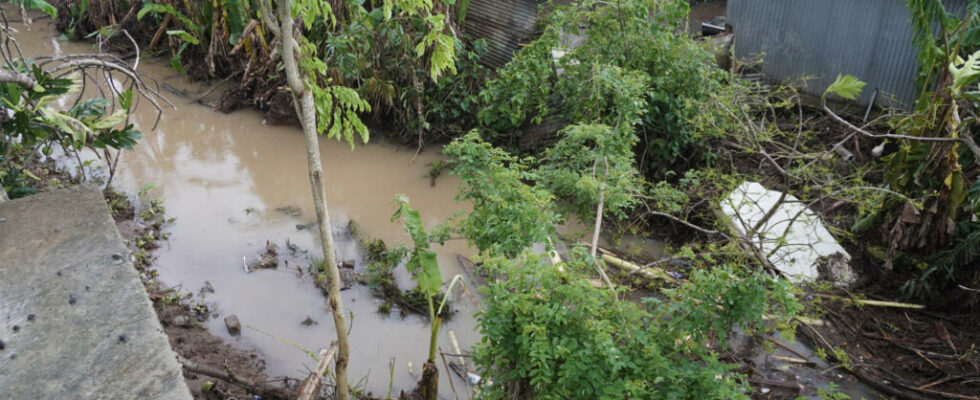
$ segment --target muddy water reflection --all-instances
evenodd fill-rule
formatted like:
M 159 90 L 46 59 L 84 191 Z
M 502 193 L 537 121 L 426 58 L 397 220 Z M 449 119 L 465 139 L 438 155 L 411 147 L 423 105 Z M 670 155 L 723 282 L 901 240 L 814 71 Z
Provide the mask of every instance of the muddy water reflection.
M 184 291 L 197 293 L 208 280 L 217 292 L 206 295 L 205 301 L 216 305 L 221 317 L 235 313 L 246 327 L 241 338 L 229 338 L 220 317 L 206 323 L 213 332 L 243 347 L 260 349 L 265 355 L 269 374 L 299 376 L 315 363 L 286 340 L 313 351 L 334 339 L 333 324 L 323 298 L 306 273 L 299 277 L 295 267 L 244 273 L 242 256 L 252 258 L 262 250 L 267 239 L 284 248 L 286 240 L 318 256 L 312 231 L 295 227 L 314 220 L 306 170 L 304 144 L 298 128 L 266 126 L 259 114 L 248 110 L 223 115 L 167 93 L 178 109 L 166 111 L 157 130 L 149 130 L 155 118 L 146 106 L 136 122 L 146 136 L 134 151 L 124 153 L 115 186 L 133 194 L 149 182 L 154 185 L 148 196 L 162 198 L 169 214 L 176 218 L 170 242 L 159 251 L 158 270 L 164 286 L 181 285 Z M 389 221 L 396 192 L 408 195 L 430 225 L 445 219 L 460 207 L 453 199 L 458 181 L 445 176 L 430 188 L 426 165 L 440 157 L 433 152 L 425 153 L 412 163 L 413 151 L 380 143 L 359 146 L 355 151 L 336 141 L 322 140 L 321 147 L 332 217 L 337 231 L 354 218 L 372 235 L 391 242 L 409 242 L 401 227 Z M 418 371 L 427 351 L 427 320 L 416 317 L 381 316 L 376 311 L 379 303 L 362 285 L 343 292 L 346 311 L 352 312 L 350 376 L 354 379 L 365 378 L 365 388 L 381 394 L 387 390 L 389 358 L 397 358 L 394 387 L 409 390 L 414 384 L 405 366 L 410 360 Z M 58 42 L 49 21 L 38 21 L 29 28 L 19 26 L 21 46 L 30 54 L 90 52 L 87 44 Z M 446 331 L 453 328 L 464 348 L 474 344 L 480 337 L 474 332 L 473 305 L 460 300 L 458 314 L 444 325 L 438 345 L 450 349 Z M 160 61 L 143 60 L 139 70 L 189 92 L 202 92 L 204 87 L 179 79 Z M 447 278 L 458 271 L 454 254 L 471 252 L 459 241 L 439 250 L 440 263 Z M 358 258 L 353 240 L 343 235 L 338 235 L 339 259 Z M 288 215 L 275 209 L 290 206 L 299 208 L 300 215 Z M 310 327 L 300 324 L 308 315 L 319 323 Z M 357 270 L 364 269 L 358 259 Z

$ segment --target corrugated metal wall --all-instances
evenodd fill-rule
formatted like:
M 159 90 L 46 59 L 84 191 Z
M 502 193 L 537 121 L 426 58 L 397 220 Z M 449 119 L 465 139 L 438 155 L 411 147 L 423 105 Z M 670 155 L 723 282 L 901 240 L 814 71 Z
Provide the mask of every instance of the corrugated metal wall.
M 486 39 L 488 46 L 488 52 L 482 61 L 486 65 L 496 68 L 501 67 L 507 63 L 520 48 L 519 44 L 526 40 L 533 32 L 534 25 L 538 14 L 539 5 L 546 2 L 542 0 L 471 0 L 466 16 L 465 27 L 466 33 L 478 38 Z
M 793 82 L 807 76 L 803 91 L 820 96 L 839 74 L 851 74 L 868 83 L 857 103 L 867 105 L 876 88 L 880 90 L 879 103 L 910 107 L 916 96 L 915 79 L 917 68 L 915 60 L 917 53 L 912 43 L 913 35 L 905 0 L 728 0 L 727 18 L 735 32 L 735 55 L 740 59 L 763 57 L 762 71 L 772 78 L 784 82 Z M 965 8 L 966 0 L 949 0 L 946 7 L 962 12 Z

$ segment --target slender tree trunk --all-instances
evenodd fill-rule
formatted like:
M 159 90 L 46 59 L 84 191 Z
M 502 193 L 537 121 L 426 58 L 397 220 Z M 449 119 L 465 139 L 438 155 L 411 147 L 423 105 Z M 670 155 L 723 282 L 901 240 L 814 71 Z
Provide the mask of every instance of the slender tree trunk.
M 604 206 L 605 182 L 603 181 L 600 186 L 599 201 L 597 207 L 590 253 L 591 257 L 595 260 L 595 265 L 603 281 L 609 288 L 614 290 L 615 287 L 596 258 L 599 237 L 601 230 L 602 221 Z M 608 163 L 603 159 L 605 166 L 605 175 L 608 175 Z
M 323 179 L 323 172 L 320 157 L 314 100 L 312 92 L 307 89 L 299 71 L 295 52 L 294 23 L 291 17 L 289 0 L 279 0 L 278 11 L 281 35 L 280 39 L 285 70 L 289 87 L 303 130 L 306 143 L 309 174 L 322 249 L 326 266 L 329 303 L 333 316 L 339 347 L 335 363 L 336 385 L 336 400 L 347 400 L 349 395 L 347 383 L 347 365 L 349 358 L 349 349 L 347 329 L 340 289 L 340 277 L 336 259 Z
M 604 188 L 600 190 L 600 196 L 599 203 L 597 207 L 594 230 L 591 247 L 591 256 L 595 259 L 597 251 L 599 235 L 601 231 L 602 218 L 604 205 Z M 602 280 L 610 289 L 615 289 L 615 287 L 605 272 L 603 267 L 596 258 L 595 264 L 596 268 L 599 273 Z

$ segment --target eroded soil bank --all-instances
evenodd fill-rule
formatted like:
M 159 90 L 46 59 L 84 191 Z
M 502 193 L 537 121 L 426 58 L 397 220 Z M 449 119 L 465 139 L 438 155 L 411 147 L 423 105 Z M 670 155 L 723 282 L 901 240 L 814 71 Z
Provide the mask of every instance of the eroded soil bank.
M 138 70 L 188 95 L 186 99 L 167 92 L 177 109 L 165 111 L 156 129 L 152 129 L 156 116 L 145 106 L 135 121 L 145 136 L 134 151 L 124 153 L 114 185 L 122 191 L 161 199 L 176 222 L 169 228 L 170 238 L 157 252 L 156 269 L 163 287 L 178 286 L 182 294 L 195 296 L 193 302 L 209 305 L 214 317 L 203 324 L 241 349 L 257 349 L 262 353 L 269 376 L 303 376 L 316 363 L 297 347 L 312 351 L 328 345 L 334 336 L 332 323 L 323 298 L 305 267 L 310 257 L 318 257 L 312 230 L 304 228 L 314 220 L 301 133 L 293 127 L 270 126 L 255 112 L 245 110 L 223 115 L 190 100 L 206 91 L 207 86 L 178 77 L 162 60 L 142 59 Z M 408 195 L 430 225 L 446 219 L 461 207 L 454 200 L 457 181 L 450 177 L 441 177 L 430 187 L 429 164 L 441 158 L 434 152 L 423 153 L 413 161 L 414 151 L 382 143 L 362 145 L 352 152 L 345 144 L 324 139 L 321 143 L 330 206 L 338 242 L 339 260 L 354 259 L 357 271 L 364 269 L 354 240 L 343 231 L 348 220 L 356 220 L 367 233 L 391 243 L 409 242 L 400 225 L 389 222 L 395 193 Z M 406 367 L 410 361 L 419 374 L 428 341 L 428 320 L 414 316 L 382 315 L 376 311 L 381 303 L 362 285 L 344 291 L 345 309 L 352 313 L 350 377 L 361 380 L 362 389 L 376 393 L 387 392 L 390 360 L 395 357 L 394 388 L 410 390 L 416 382 Z M 25 56 L 93 52 L 90 44 L 59 41 L 51 20 L 37 19 L 32 26 L 15 23 Z M 443 332 L 454 330 L 463 348 L 478 341 L 471 303 L 460 301 L 457 316 L 443 324 Z M 243 265 L 264 251 L 267 241 L 277 244 L 286 256 L 279 268 L 245 272 Z M 445 277 L 459 273 L 456 253 L 468 254 L 470 250 L 459 240 L 437 250 Z M 241 336 L 228 335 L 222 318 L 235 314 L 243 324 Z M 438 343 L 445 349 L 451 346 L 444 334 Z M 207 282 L 214 288 L 214 293 L 202 292 Z M 410 287 L 405 275 L 401 272 L 402 287 Z M 302 324 L 309 317 L 314 323 Z

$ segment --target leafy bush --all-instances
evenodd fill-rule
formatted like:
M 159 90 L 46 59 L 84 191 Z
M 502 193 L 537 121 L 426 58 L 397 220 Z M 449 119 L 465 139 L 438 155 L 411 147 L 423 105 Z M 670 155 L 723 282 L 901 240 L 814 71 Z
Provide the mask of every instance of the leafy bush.
M 551 193 L 541 185 L 531 186 L 542 176 L 526 167 L 527 159 L 518 159 L 482 141 L 475 131 L 447 146 L 453 171 L 463 182 L 460 197 L 473 202 L 473 210 L 458 221 L 459 229 L 482 254 L 482 267 L 490 282 L 484 290 L 486 300 L 478 318 L 482 339 L 473 357 L 487 385 L 480 393 L 482 399 L 540 398 L 545 399 L 591 398 L 602 399 L 641 398 L 715 399 L 747 398 L 744 382 L 717 358 L 717 354 L 707 343 L 715 340 L 724 349 L 728 333 L 737 325 L 749 333 L 776 327 L 790 335 L 789 318 L 801 310 L 788 283 L 772 279 L 762 273 L 737 273 L 735 267 L 717 266 L 708 271 L 694 270 L 689 280 L 676 289 L 663 291 L 668 301 L 648 299 L 641 304 L 617 299 L 618 292 L 595 286 L 588 280 L 597 262 L 580 247 L 565 256 L 567 261 L 550 265 L 529 250 L 531 244 L 547 242 L 557 223 Z M 599 138 L 577 132 L 590 140 L 616 140 L 609 126 L 579 126 L 579 130 L 602 132 Z M 771 326 L 763 323 L 763 315 L 778 316 Z M 564 168 L 556 165 L 554 171 L 540 171 L 543 176 Z M 582 205 L 591 207 L 591 199 L 582 198 Z
M 581 274 L 591 268 L 591 262 L 581 251 L 566 264 L 547 266 L 537 255 L 522 254 L 518 259 L 492 258 L 485 260 L 485 268 L 492 276 L 507 276 L 490 284 L 485 290 L 488 301 L 485 309 L 478 314 L 482 339 L 473 355 L 485 380 L 493 382 L 480 395 L 486 399 L 534 398 L 543 399 L 589 398 L 594 399 L 651 398 L 696 399 L 746 399 L 745 385 L 706 343 L 717 335 L 723 348 L 726 333 L 738 323 L 747 328 L 760 328 L 763 313 L 781 313 L 787 318 L 801 310 L 787 283 L 773 280 L 762 274 L 739 276 L 727 267 L 695 272 L 688 283 L 668 293 L 669 302 L 649 298 L 641 304 L 617 300 L 615 292 L 592 286 Z
M 0 181 L 4 187 L 9 187 L 11 197 L 19 197 L 36 192 L 23 177 L 28 176 L 38 154 L 51 155 L 54 147 L 59 147 L 70 156 L 84 148 L 107 150 L 131 149 L 143 135 L 129 121 L 130 112 L 133 107 L 133 92 L 129 90 L 120 91 L 114 100 L 99 98 L 79 98 L 84 79 L 81 72 L 62 73 L 57 77 L 31 61 L 13 60 L 3 67 L 6 73 L 16 75 L 32 81 L 32 86 L 11 81 L 0 84 L 0 98 L 4 115 L 0 120 L 2 135 L 0 142 Z M 65 111 L 56 105 L 59 100 L 73 105 Z M 116 166 L 109 163 L 110 177 Z
M 713 56 L 684 33 L 682 27 L 690 8 L 683 0 L 616 0 L 594 5 L 589 2 L 580 2 L 570 6 L 558 7 L 550 12 L 547 27 L 539 38 L 526 47 L 491 80 L 481 94 L 486 108 L 479 113 L 480 123 L 505 139 L 520 136 L 523 128 L 542 121 L 546 117 L 554 116 L 571 123 L 591 123 L 603 115 L 617 113 L 626 102 L 620 101 L 605 102 L 595 96 L 596 65 L 621 68 L 624 73 L 646 81 L 649 89 L 628 99 L 641 107 L 637 129 L 640 140 L 640 168 L 649 175 L 657 175 L 682 162 L 704 133 L 694 120 L 718 112 L 703 108 L 702 104 L 720 84 L 726 73 L 714 67 Z
M 604 202 L 604 209 L 620 217 L 625 216 L 624 210 L 638 202 L 636 196 L 643 189 L 642 180 L 635 169 L 631 145 L 635 140 L 635 134 L 615 130 L 605 125 L 573 125 L 563 131 L 561 140 L 554 146 L 546 150 L 536 171 L 539 183 L 558 198 L 568 200 L 571 211 L 582 220 L 588 220 L 589 216 L 595 214 L 595 208 L 601 198 Z
M 472 202 L 473 211 L 460 221 L 460 232 L 480 251 L 509 255 L 515 255 L 535 243 L 545 242 L 559 219 L 553 210 L 552 195 L 545 190 L 527 185 L 524 181 L 533 177 L 521 160 L 483 141 L 478 132 L 472 131 L 463 137 L 447 145 L 443 152 L 452 159 L 451 168 L 452 173 L 459 176 L 463 184 L 456 199 Z

